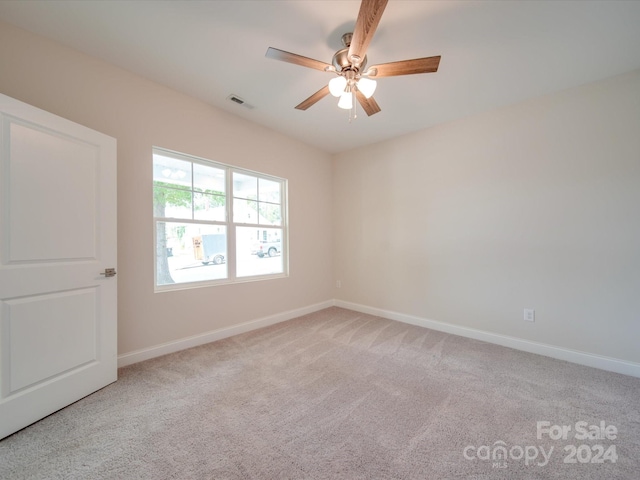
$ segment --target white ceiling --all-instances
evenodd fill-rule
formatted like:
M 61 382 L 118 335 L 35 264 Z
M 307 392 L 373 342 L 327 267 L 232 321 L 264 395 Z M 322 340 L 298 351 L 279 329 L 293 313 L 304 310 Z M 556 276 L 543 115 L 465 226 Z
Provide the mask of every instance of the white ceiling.
M 442 54 L 438 73 L 380 78 L 375 97 L 383 111 L 369 118 L 361 110 L 357 119 L 349 124 L 347 111 L 337 108 L 337 99 L 328 96 L 305 112 L 293 107 L 329 82 L 331 74 L 265 58 L 266 49 L 270 46 L 329 63 L 340 46 L 341 35 L 352 30 L 360 6 L 359 0 L 321 1 L 270 1 L 266 0 L 200 1 L 30 1 L 0 0 L 0 19 L 49 38 L 200 99 L 219 108 L 268 127 L 333 154 L 415 131 L 440 123 L 640 68 L 640 1 L 450 1 L 422 1 L 390 0 L 368 52 L 369 65 Z M 251 110 L 226 100 L 231 93 L 239 96 L 252 106 Z

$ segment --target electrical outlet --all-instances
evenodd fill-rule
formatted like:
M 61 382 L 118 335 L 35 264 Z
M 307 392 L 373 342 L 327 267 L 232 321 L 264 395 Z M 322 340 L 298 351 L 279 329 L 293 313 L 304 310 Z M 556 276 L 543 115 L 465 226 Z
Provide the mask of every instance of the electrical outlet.
M 524 312 L 524 320 L 527 321 L 531 322 L 535 322 L 535 310 L 533 309 L 526 309 L 525 307 Z
M 337 280 L 336 283 L 336 288 L 341 288 L 341 280 Z

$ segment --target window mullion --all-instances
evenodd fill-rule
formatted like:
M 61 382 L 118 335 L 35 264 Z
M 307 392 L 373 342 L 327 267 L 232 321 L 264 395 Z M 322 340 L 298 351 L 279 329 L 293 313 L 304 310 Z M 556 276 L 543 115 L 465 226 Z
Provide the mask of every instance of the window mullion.
M 233 168 L 227 168 L 226 183 L 227 226 L 227 261 L 228 269 L 227 273 L 230 280 L 234 280 L 237 278 L 236 269 L 237 258 L 236 247 L 236 236 L 235 227 L 233 221 L 234 210 L 233 209 L 233 179 L 232 181 L 233 172 Z
M 195 220 L 195 201 L 194 182 L 194 164 L 195 163 L 191 162 L 191 218 Z
M 173 217 L 164 217 L 154 216 L 154 221 L 159 221 L 175 223 L 185 223 L 197 225 L 214 225 L 227 226 L 227 223 L 222 221 L 208 220 L 197 220 L 185 218 Z

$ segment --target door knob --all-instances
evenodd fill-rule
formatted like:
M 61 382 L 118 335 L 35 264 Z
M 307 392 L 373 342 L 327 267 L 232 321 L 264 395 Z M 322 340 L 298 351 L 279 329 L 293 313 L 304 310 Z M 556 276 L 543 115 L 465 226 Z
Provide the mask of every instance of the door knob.
M 100 273 L 100 275 L 104 275 L 106 277 L 112 277 L 116 275 L 116 271 L 115 268 L 106 268 L 104 272 Z

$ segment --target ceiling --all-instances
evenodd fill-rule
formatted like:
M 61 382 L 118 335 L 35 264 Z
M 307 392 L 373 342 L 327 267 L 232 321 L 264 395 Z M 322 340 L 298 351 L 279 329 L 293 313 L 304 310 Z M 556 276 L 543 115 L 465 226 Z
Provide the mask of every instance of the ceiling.
M 326 84 L 333 74 L 264 58 L 269 46 L 329 63 L 341 44 L 341 35 L 352 30 L 359 10 L 360 0 L 308 1 L 233 0 L 229 1 L 28 1 L 0 0 L 0 19 L 49 38 L 197 98 L 209 104 L 334 154 L 481 112 L 640 68 L 640 1 L 435 1 L 390 0 L 368 52 L 369 65 L 442 54 L 438 73 L 379 78 L 375 98 L 383 111 L 370 117 L 360 110 L 358 118 L 349 123 L 348 111 L 339 109 L 335 98 L 328 96 L 304 112 L 293 107 Z M 252 107 L 240 106 L 227 99 L 234 93 Z

